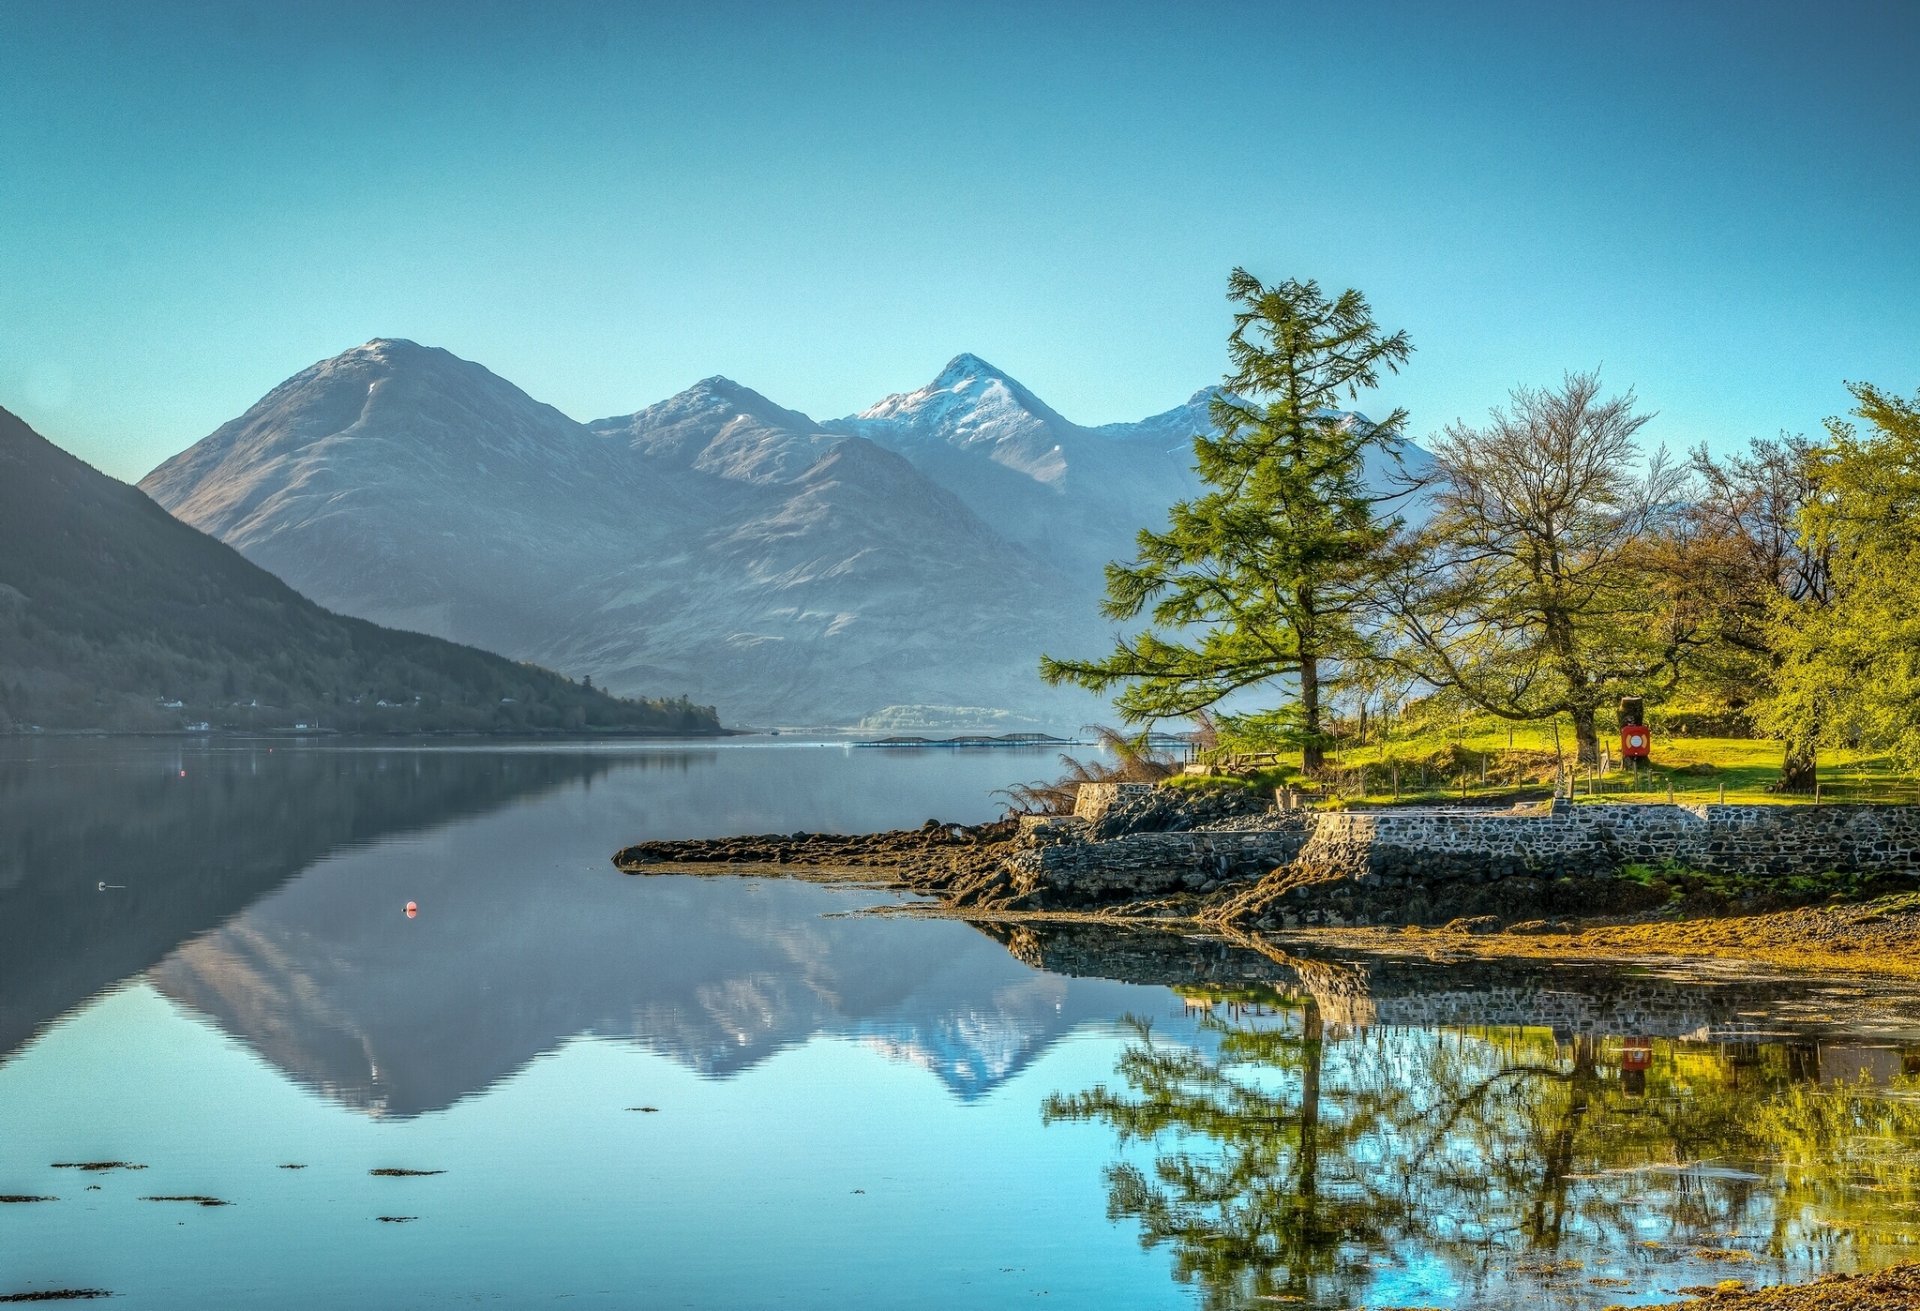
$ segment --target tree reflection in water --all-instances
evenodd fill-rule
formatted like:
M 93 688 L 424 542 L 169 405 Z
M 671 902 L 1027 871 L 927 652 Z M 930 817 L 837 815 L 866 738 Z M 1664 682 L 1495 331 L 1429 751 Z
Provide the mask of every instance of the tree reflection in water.
M 1177 1281 L 1195 1286 L 1203 1306 L 1512 1305 L 1609 1306 L 1626 1293 L 1736 1278 L 1774 1281 L 1907 1259 L 1920 1235 L 1920 1080 L 1894 1066 L 1878 1084 L 1853 1075 L 1844 1060 L 1809 1043 L 1720 1044 L 1557 1035 L 1546 1029 L 1354 1027 L 1329 1023 L 1312 993 L 1243 988 L 1187 994 L 1197 1024 L 1192 1038 L 1169 1042 L 1139 1018 L 1117 1066 L 1118 1085 L 1048 1098 L 1045 1119 L 1107 1123 L 1116 1133 L 1124 1158 L 1107 1168 L 1110 1219 L 1137 1222 L 1143 1246 L 1169 1248 Z

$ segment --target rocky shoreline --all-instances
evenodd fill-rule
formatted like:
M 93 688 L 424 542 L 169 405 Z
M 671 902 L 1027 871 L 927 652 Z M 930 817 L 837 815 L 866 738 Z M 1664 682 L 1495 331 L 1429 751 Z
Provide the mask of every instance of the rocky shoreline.
M 1806 1284 L 1765 1286 L 1757 1288 L 1736 1287 L 1693 1290 L 1701 1294 L 1700 1299 L 1644 1307 L 1640 1311 L 1913 1311 L 1920 1306 L 1920 1263 L 1908 1263 L 1865 1275 L 1830 1275 Z
M 1920 807 L 1540 806 L 1500 811 L 1440 807 L 1322 813 L 1286 808 L 1251 790 L 1106 783 L 1082 785 L 1073 815 L 1023 816 L 971 827 L 930 820 L 919 828 L 860 835 L 803 832 L 636 844 L 615 854 L 615 865 L 630 873 L 718 869 L 855 880 L 933 896 L 953 909 L 1172 917 L 1249 930 L 1342 929 L 1394 926 L 1512 927 L 1547 933 L 1596 917 L 1774 912 L 1835 898 L 1854 901 L 1920 890 Z
M 1371 948 L 1520 956 L 1685 953 L 1920 973 L 1920 807 L 1595 807 L 1498 811 L 1445 810 L 1326 813 L 1287 809 L 1248 789 L 1193 790 L 1138 784 L 1085 784 L 1072 816 L 1023 816 L 971 827 L 930 820 L 919 828 L 853 836 L 805 832 L 635 844 L 613 858 L 624 872 L 761 874 L 878 886 L 932 898 L 942 911 L 978 918 L 1088 918 L 1151 921 L 1214 932 L 1330 934 Z

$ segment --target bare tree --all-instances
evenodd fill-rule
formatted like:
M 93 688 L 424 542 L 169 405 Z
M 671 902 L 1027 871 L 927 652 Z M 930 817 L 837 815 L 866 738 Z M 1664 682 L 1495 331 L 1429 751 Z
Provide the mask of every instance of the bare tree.
M 1634 393 L 1603 399 L 1597 373 L 1570 373 L 1558 389 L 1517 387 L 1507 409 L 1495 409 L 1481 428 L 1455 423 L 1437 440 L 1432 519 L 1412 544 L 1390 594 L 1405 667 L 1426 684 L 1456 693 L 1480 710 L 1514 720 L 1537 720 L 1564 713 L 1572 718 L 1581 762 L 1598 759 L 1597 712 L 1614 697 L 1669 690 L 1690 637 L 1672 623 L 1651 541 L 1671 517 L 1685 476 L 1660 449 L 1644 462 L 1635 437 L 1652 415 L 1637 414 Z

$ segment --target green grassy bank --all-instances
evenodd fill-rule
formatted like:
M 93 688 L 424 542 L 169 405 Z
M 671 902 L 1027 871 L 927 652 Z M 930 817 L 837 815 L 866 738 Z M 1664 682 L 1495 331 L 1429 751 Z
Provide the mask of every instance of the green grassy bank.
M 1572 725 L 1545 723 L 1515 725 L 1486 717 L 1460 719 L 1443 725 L 1409 724 L 1371 733 L 1365 742 L 1355 734 L 1336 744 L 1321 781 L 1303 787 L 1319 803 L 1337 805 L 1519 800 L 1549 796 L 1562 766 L 1570 773 L 1576 802 L 1716 802 L 1744 804 L 1812 804 L 1819 802 L 1920 803 L 1920 776 L 1899 770 L 1885 754 L 1830 751 L 1819 756 L 1819 795 L 1775 793 L 1783 758 L 1782 744 L 1764 739 L 1678 735 L 1655 727 L 1650 764 L 1630 771 L 1617 761 L 1617 733 L 1602 732 L 1607 768 L 1576 766 Z M 1232 745 L 1194 754 L 1196 764 L 1216 775 L 1261 788 L 1302 783 L 1299 753 L 1236 750 Z

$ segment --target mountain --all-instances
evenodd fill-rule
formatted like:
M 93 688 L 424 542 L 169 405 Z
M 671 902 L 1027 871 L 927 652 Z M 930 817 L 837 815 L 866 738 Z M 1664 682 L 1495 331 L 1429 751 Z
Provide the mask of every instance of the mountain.
M 836 434 L 734 382 L 716 377 L 636 414 L 594 422 L 590 431 L 628 458 L 656 504 L 667 500 L 696 514 L 677 551 L 636 560 L 608 579 L 594 615 L 554 652 L 571 666 L 602 669 L 614 683 L 669 671 L 725 690 L 747 713 L 782 722 L 848 722 L 891 706 L 1000 707 L 1041 702 L 1025 650 L 1035 614 L 1052 604 L 1052 584 L 1040 562 L 1019 551 L 905 459 L 861 438 Z
M 1197 434 L 1213 431 L 1214 427 L 1210 414 L 1210 404 L 1223 390 L 1217 387 L 1206 387 L 1196 392 L 1182 405 L 1138 421 L 1105 424 L 1091 430 L 1113 440 L 1156 444 L 1169 449 L 1175 448 L 1190 458 L 1192 441 Z
M 327 608 L 537 661 L 546 635 L 575 621 L 581 608 L 572 590 L 580 575 L 601 567 L 613 545 L 661 533 L 659 516 L 637 523 L 624 507 L 633 492 L 625 464 L 576 423 L 476 364 L 406 341 L 377 339 L 299 372 L 240 416 L 148 475 L 140 487 L 184 521 L 224 541 Z
M 715 377 L 638 413 L 581 426 L 478 365 L 407 341 L 376 340 L 303 370 L 239 417 L 149 475 L 141 486 L 180 517 L 230 543 L 324 604 L 583 674 L 617 690 L 667 687 L 747 722 L 835 723 L 898 705 L 999 708 L 1022 703 L 1072 704 L 1066 695 L 1037 695 L 1026 634 L 1053 594 L 1043 564 L 1007 542 L 904 459 L 858 437 L 834 433 L 732 381 Z
M 1198 487 L 1191 469 L 1191 430 L 1177 444 L 1129 441 L 1071 423 L 1010 377 L 973 354 L 953 358 L 932 382 L 914 391 L 887 397 L 860 413 L 825 425 L 829 430 L 862 436 L 902 455 L 934 481 L 950 490 L 1008 540 L 1053 564 L 1079 613 L 1088 613 L 1101 590 L 1105 562 L 1129 554 L 1138 529 L 1163 522 L 1167 507 Z
M 1099 612 L 1106 562 L 1131 556 L 1139 529 L 1163 524 L 1169 505 L 1199 490 L 1190 466 L 1192 435 L 1207 428 L 1212 388 L 1139 423 L 1079 426 L 978 355 L 956 355 L 929 384 L 823 423 L 719 376 L 634 413 L 578 424 L 478 365 L 408 341 L 376 340 L 305 370 L 141 483 L 162 504 L 331 607 L 591 676 L 615 690 L 662 688 L 725 707 L 736 722 L 1073 728 L 1107 713 L 1093 697 L 1038 682 L 1038 654 L 1104 652 L 1113 636 Z
M 613 728 L 664 731 L 714 731 L 713 712 L 689 706 L 624 701 L 482 651 L 328 612 L 220 542 L 172 517 L 141 492 L 96 472 L 0 409 L 0 727 L 33 724 L 49 727 L 174 728 L 195 720 L 273 727 L 318 719 L 329 726 L 380 728 Z
M 1067 420 L 1010 377 L 977 356 L 964 353 L 952 359 L 932 382 L 913 392 L 889 396 L 858 414 L 824 424 L 829 430 L 861 435 L 904 456 L 941 485 L 948 487 L 998 531 L 1063 568 L 1076 595 L 1100 595 L 1106 561 L 1131 557 L 1138 529 L 1164 526 L 1169 506 L 1202 490 L 1192 467 L 1194 436 L 1216 431 L 1208 408 L 1220 389 L 1203 387 L 1182 405 L 1139 421 L 1087 428 Z M 1393 484 L 1391 461 L 1372 452 L 1365 472 L 1370 484 L 1382 490 Z M 1410 445 L 1405 452 L 1406 470 L 1417 475 L 1430 464 L 1426 452 Z M 1329 411 L 1337 417 L 1365 424 L 1365 415 Z

